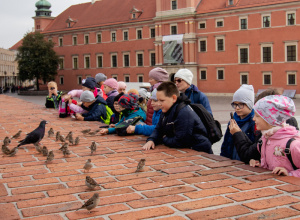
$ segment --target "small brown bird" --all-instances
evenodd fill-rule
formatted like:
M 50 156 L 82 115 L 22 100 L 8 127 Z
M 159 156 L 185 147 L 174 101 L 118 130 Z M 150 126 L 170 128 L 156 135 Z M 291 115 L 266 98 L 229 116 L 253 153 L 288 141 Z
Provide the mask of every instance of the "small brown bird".
M 9 157 L 11 157 L 15 155 L 18 151 L 18 147 L 13 148 L 10 152 Z
M 10 150 L 7 146 L 3 144 L 2 147 L 2 151 L 5 155 L 9 155 L 10 154 Z
M 97 134 L 100 130 L 97 130 L 93 131 L 92 133 L 92 131 L 88 133 L 89 135 L 93 136 Z
M 59 139 L 61 142 L 65 142 L 66 141 L 64 137 L 64 135 L 60 135 L 59 138 Z
M 6 136 L 3 141 L 3 144 L 6 146 L 8 146 L 11 142 L 10 138 L 7 136 Z
M 43 146 L 42 151 L 43 156 L 48 156 L 48 150 L 46 146 Z
M 88 159 L 83 168 L 85 173 L 87 169 L 88 172 L 92 167 L 94 165 L 91 163 L 91 159 Z
M 71 154 L 71 153 L 68 148 L 64 148 L 62 151 L 64 156 L 67 156 Z
M 38 144 L 34 144 L 36 150 L 40 153 L 42 153 L 42 149 L 40 145 L 37 143 Z
M 92 156 L 95 151 L 96 153 L 97 146 L 95 141 L 92 141 L 92 143 L 90 147 L 91 151 L 91 154 Z
M 62 151 L 65 149 L 67 149 L 69 144 L 68 143 L 64 143 L 61 148 L 58 149 Z
M 90 132 L 92 130 L 90 129 L 87 129 L 80 131 L 84 134 L 86 134 Z
M 57 131 L 56 136 L 56 141 L 60 140 L 60 135 L 61 137 L 60 132 L 61 131 Z
M 19 130 L 16 134 L 12 136 L 12 140 L 13 139 L 19 138 L 22 131 L 23 130 Z
M 45 162 L 47 163 L 50 162 L 54 159 L 54 154 L 52 150 L 51 150 L 47 156 L 47 158 Z
M 67 134 L 66 139 L 67 140 L 69 140 L 70 136 L 74 135 L 73 134 L 73 132 L 71 131 Z
M 78 145 L 80 141 L 79 137 L 76 137 L 75 139 L 75 143 L 73 144 Z
M 48 137 L 50 137 L 54 136 L 54 132 L 53 128 L 50 128 L 48 132 Z
M 138 164 L 137 167 L 136 171 L 134 172 L 140 172 L 144 170 L 144 167 L 146 159 L 141 159 Z
M 93 190 L 95 187 L 99 186 L 99 185 L 94 179 L 89 176 L 86 176 L 85 184 L 88 188 Z
M 74 141 L 73 136 L 70 136 L 69 139 L 69 143 L 73 145 L 74 145 Z
M 99 204 L 100 200 L 99 195 L 98 193 L 94 193 L 94 195 L 87 201 L 78 209 L 76 211 L 82 208 L 86 208 L 89 211 L 95 208 Z

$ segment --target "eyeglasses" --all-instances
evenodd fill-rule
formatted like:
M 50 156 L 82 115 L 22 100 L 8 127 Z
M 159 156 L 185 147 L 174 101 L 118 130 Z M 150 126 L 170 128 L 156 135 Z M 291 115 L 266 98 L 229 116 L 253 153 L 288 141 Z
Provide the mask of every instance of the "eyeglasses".
M 245 103 L 241 103 L 235 104 L 237 103 L 231 103 L 232 108 L 237 109 L 235 108 L 239 107 L 239 109 L 243 109 L 245 105 Z
M 180 83 L 184 80 L 180 79 L 173 80 L 175 81 L 173 82 L 177 83 L 175 82 Z

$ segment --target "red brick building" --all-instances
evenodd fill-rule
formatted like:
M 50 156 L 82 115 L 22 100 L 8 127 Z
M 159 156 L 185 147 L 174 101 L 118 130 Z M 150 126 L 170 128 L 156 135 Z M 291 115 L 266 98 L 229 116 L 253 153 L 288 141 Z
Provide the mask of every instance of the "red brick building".
M 94 75 L 99 72 L 105 73 L 109 77 L 114 77 L 121 81 L 134 82 L 148 81 L 148 72 L 155 66 L 159 66 L 168 70 L 171 75 L 181 68 L 189 68 L 194 74 L 194 82 L 204 93 L 233 93 L 241 84 L 246 83 L 254 85 L 255 91 L 271 87 L 281 87 L 288 89 L 297 90 L 298 81 L 299 57 L 298 45 L 300 36 L 300 17 L 299 13 L 300 1 L 292 0 L 169 0 L 100 0 L 71 6 L 55 18 L 51 17 L 50 4 L 45 0 L 41 0 L 36 4 L 35 29 L 45 34 L 46 38 L 56 43 L 55 49 L 62 60 L 56 81 L 60 84 L 60 88 L 67 90 L 80 87 L 81 79 Z M 171 50 L 183 55 L 169 54 L 171 58 L 176 56 L 177 61 L 173 62 L 167 61 L 168 53 L 162 49 L 168 45 L 169 36 L 172 42 L 176 36 L 182 40 Z

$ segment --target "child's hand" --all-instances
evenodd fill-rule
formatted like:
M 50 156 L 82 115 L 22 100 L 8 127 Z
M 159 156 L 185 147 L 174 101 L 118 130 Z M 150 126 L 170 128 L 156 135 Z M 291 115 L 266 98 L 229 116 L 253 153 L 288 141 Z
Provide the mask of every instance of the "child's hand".
M 71 95 L 65 94 L 67 95 L 65 95 L 62 97 L 66 103 L 68 101 L 71 99 Z
M 232 135 L 236 133 L 237 132 L 241 131 L 240 127 L 239 127 L 234 119 L 231 119 L 230 122 L 229 126 L 230 132 Z
M 105 135 L 103 134 L 108 134 L 108 129 L 101 129 L 100 132 L 100 134 Z
M 127 127 L 126 131 L 128 134 L 136 132 L 135 131 L 135 126 L 130 125 L 130 126 Z
M 260 166 L 260 162 L 256 160 L 252 159 L 251 159 L 249 163 L 250 166 L 253 167 L 259 167 Z
M 81 104 L 83 103 L 78 101 L 77 104 L 79 106 L 83 105 Z
M 156 148 L 155 147 L 155 145 L 153 141 L 149 141 L 142 147 L 143 149 L 144 150 L 148 150 Z
M 287 170 L 285 168 L 281 167 L 277 167 L 273 169 L 272 173 L 275 174 L 286 176 L 288 176 L 289 175 Z
M 78 113 L 77 112 L 75 116 L 77 120 L 82 121 L 84 120 L 84 117 L 80 114 Z
M 109 128 L 113 128 L 117 125 L 114 124 L 111 124 L 110 123 Z

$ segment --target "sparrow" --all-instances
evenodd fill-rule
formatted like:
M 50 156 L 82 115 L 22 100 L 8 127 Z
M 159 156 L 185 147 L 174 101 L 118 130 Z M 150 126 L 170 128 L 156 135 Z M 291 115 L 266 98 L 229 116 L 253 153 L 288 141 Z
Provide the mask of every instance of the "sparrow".
M 6 146 L 8 146 L 11 142 L 10 138 L 7 136 L 6 136 L 3 141 L 3 144 Z
M 94 180 L 94 179 L 89 176 L 86 176 L 85 184 L 89 189 L 93 189 L 98 186 L 100 185 Z
M 67 134 L 66 139 L 67 140 L 69 140 L 70 136 L 74 135 L 73 134 L 73 132 L 71 131 Z
M 89 211 L 96 207 L 97 207 L 98 203 L 99 205 L 100 200 L 99 195 L 98 193 L 94 193 L 94 195 L 87 201 L 78 209 L 76 211 L 82 208 L 86 208 Z
M 60 138 L 60 131 L 57 131 L 56 136 L 56 140 L 57 142 Z
M 42 151 L 43 156 L 48 156 L 48 150 L 46 146 L 43 146 Z
M 45 162 L 47 163 L 50 162 L 54 159 L 54 154 L 52 150 L 51 150 L 47 156 L 47 158 Z
M 19 138 L 22 131 L 23 130 L 19 130 L 16 134 L 12 136 L 12 140 L 13 139 Z
M 70 136 L 69 139 L 69 143 L 73 145 L 74 143 L 74 141 L 73 136 Z
M 100 130 L 96 130 L 93 132 L 89 132 L 88 134 L 92 136 L 97 134 Z
M 65 149 L 67 149 L 69 144 L 68 143 L 64 143 L 61 148 L 58 149 L 62 151 Z
M 16 147 L 12 149 L 9 154 L 10 157 L 14 156 L 17 152 L 18 151 L 18 147 Z
M 35 149 L 40 153 L 42 153 L 42 149 L 40 145 L 39 144 L 35 144 Z
M 91 151 L 91 155 L 93 155 L 93 154 L 96 150 L 97 149 L 96 142 L 94 141 L 92 141 L 92 143 L 90 147 Z
M 64 148 L 62 151 L 64 156 L 67 156 L 71 154 L 71 153 L 68 148 Z
M 78 145 L 80 141 L 79 137 L 76 137 L 75 140 L 75 145 Z
M 53 128 L 50 128 L 48 132 L 48 137 L 52 137 L 54 135 L 54 131 Z
M 92 130 L 90 129 L 87 129 L 80 131 L 84 134 L 86 134 L 90 132 Z
M 137 167 L 136 171 L 134 172 L 139 172 L 143 171 L 146 159 L 141 159 L 138 164 Z
M 60 134 L 59 139 L 61 142 L 65 142 L 65 139 L 63 135 L 61 135 Z
M 37 128 L 31 132 L 27 134 L 27 135 L 24 139 L 20 141 L 17 147 L 19 147 L 23 145 L 31 144 L 35 144 L 40 142 L 44 137 L 45 131 L 45 126 L 47 123 L 47 121 L 43 120 L 42 120 Z
M 10 153 L 10 150 L 7 146 L 3 144 L 2 147 L 2 152 L 7 155 L 11 154 Z
M 87 170 L 88 171 L 92 168 L 93 164 L 91 163 L 91 159 L 88 159 L 83 168 L 85 172 Z

